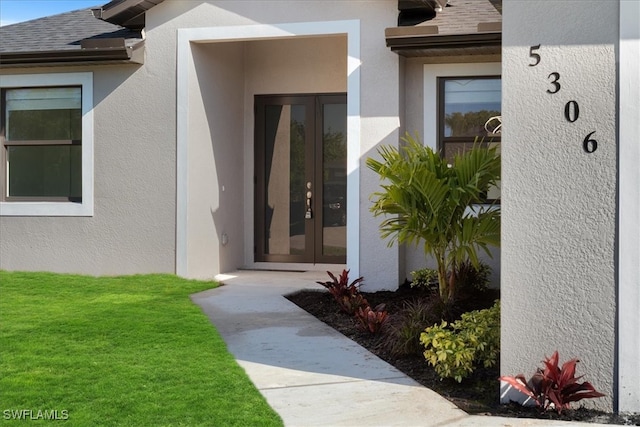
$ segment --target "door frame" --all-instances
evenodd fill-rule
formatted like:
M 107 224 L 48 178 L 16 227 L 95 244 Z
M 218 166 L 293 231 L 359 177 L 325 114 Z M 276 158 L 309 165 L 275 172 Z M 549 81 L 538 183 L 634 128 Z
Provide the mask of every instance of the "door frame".
M 323 254 L 324 245 L 323 202 L 324 198 L 323 167 L 323 104 L 347 104 L 347 93 L 342 93 L 313 93 L 276 95 L 268 94 L 254 95 L 254 241 L 254 262 L 281 263 L 344 264 L 346 256 Z M 305 252 L 301 254 L 264 254 L 266 232 L 265 191 L 259 188 L 265 185 L 266 173 L 265 169 L 266 147 L 264 114 L 259 114 L 259 109 L 267 105 L 305 105 L 305 117 L 307 124 L 305 131 L 305 182 L 312 182 L 312 203 L 313 221 L 305 220 Z

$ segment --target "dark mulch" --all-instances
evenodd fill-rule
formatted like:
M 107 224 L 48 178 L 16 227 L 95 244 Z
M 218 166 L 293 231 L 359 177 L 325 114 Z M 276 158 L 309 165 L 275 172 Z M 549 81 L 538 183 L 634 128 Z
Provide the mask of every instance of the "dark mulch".
M 632 416 L 620 416 L 583 408 L 565 411 L 560 415 L 553 411 L 542 413 L 535 408 L 526 408 L 517 404 L 503 405 L 499 404 L 499 364 L 491 368 L 478 367 L 473 375 L 459 383 L 454 380 L 440 379 L 418 351 L 412 355 L 396 356 L 389 349 L 388 330 L 378 335 L 373 335 L 358 329 L 353 318 L 341 312 L 330 294 L 323 291 L 306 290 L 286 296 L 289 300 L 378 356 L 421 384 L 435 391 L 468 413 L 523 418 L 540 418 L 556 420 L 578 421 L 640 426 L 640 415 Z M 411 288 L 405 283 L 397 292 L 386 291 L 363 294 L 372 307 L 384 303 L 391 317 L 389 323 L 393 322 L 408 301 L 425 300 L 433 299 L 434 293 Z M 445 310 L 444 315 L 449 320 L 455 319 L 461 312 L 490 307 L 495 299 L 499 298 L 498 291 L 486 291 L 473 294 L 459 299 L 455 305 Z

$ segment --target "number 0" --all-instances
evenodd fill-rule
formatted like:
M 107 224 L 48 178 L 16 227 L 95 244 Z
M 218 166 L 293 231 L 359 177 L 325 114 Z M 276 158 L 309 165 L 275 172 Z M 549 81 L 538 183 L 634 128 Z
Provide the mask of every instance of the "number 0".
M 579 117 L 579 107 L 577 101 L 572 100 L 568 102 L 565 106 L 565 110 L 564 112 L 566 120 L 570 122 L 570 123 L 574 123 Z

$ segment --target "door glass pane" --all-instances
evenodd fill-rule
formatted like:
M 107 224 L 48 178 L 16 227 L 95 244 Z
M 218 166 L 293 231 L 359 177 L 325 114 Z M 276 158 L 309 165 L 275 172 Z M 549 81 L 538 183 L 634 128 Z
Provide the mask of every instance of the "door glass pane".
M 8 197 L 65 197 L 80 200 L 82 194 L 81 151 L 81 145 L 47 145 L 43 146 L 7 146 L 8 182 Z
M 304 254 L 305 248 L 305 105 L 266 105 L 265 110 L 265 169 L 266 173 L 265 192 L 265 254 L 291 255 Z
M 346 104 L 323 104 L 323 134 L 322 138 L 323 152 L 323 224 L 322 247 L 323 255 L 332 256 L 346 256 L 346 222 L 347 202 L 346 196 L 347 134 L 347 117 Z

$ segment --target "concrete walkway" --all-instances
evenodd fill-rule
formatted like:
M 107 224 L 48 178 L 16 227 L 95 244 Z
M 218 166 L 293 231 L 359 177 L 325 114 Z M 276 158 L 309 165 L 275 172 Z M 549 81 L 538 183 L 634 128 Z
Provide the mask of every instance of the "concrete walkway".
M 241 271 L 216 278 L 225 286 L 196 294 L 191 297 L 205 312 L 224 339 L 230 351 L 274 410 L 280 414 L 286 426 L 514 426 L 596 426 L 596 424 L 587 424 L 469 415 L 433 391 L 422 386 L 379 358 L 287 300 L 282 296 L 300 289 L 324 289 L 316 281 L 326 281 L 326 272 L 295 272 Z

